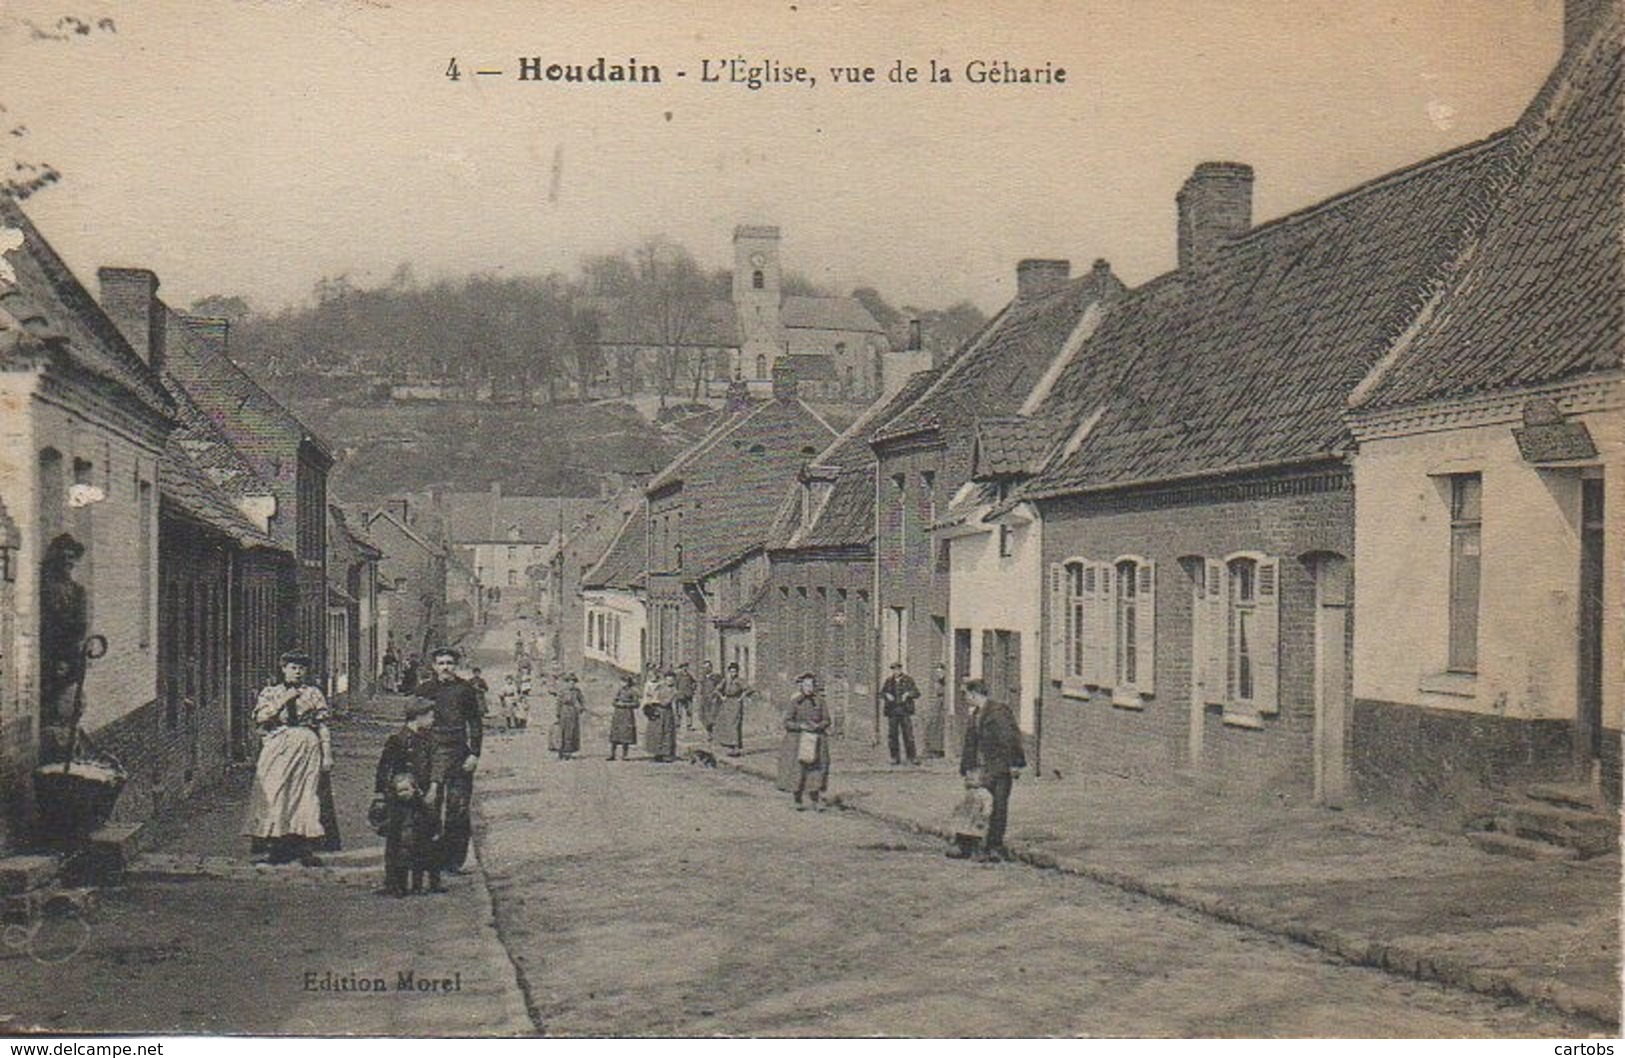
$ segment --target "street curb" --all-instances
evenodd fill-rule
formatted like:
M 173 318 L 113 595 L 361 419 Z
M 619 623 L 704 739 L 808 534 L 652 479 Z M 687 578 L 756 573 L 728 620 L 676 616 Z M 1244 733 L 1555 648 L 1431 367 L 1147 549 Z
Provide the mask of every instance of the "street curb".
M 1236 925 L 1279 936 L 1310 946 L 1351 963 L 1497 998 L 1512 998 L 1596 1022 L 1600 1027 L 1617 1034 L 1621 1025 L 1613 997 L 1590 990 L 1522 974 L 1470 966 L 1451 955 L 1296 920 L 1265 907 L 1244 905 L 1221 897 L 1155 882 L 1124 871 L 1098 867 L 1070 857 L 1060 857 L 1010 841 L 1007 846 L 1015 859 L 1031 867 L 1052 870 L 1089 880 Z M 904 816 L 848 803 L 837 794 L 826 799 L 831 805 L 908 832 L 952 841 L 953 836 L 947 829 Z M 719 757 L 717 763 L 760 780 L 776 782 L 776 775 L 737 758 Z
M 481 846 L 487 827 L 480 798 L 477 793 L 470 804 L 473 819 L 473 833 L 470 848 L 485 920 L 485 932 L 506 960 L 513 976 L 514 993 L 518 998 L 519 1009 L 509 1013 L 530 1027 L 528 1032 L 522 1031 L 513 1033 L 513 1037 L 530 1037 L 544 1035 L 542 1018 L 526 974 L 508 947 L 500 929 L 494 895 L 491 890 L 490 877 L 484 865 Z

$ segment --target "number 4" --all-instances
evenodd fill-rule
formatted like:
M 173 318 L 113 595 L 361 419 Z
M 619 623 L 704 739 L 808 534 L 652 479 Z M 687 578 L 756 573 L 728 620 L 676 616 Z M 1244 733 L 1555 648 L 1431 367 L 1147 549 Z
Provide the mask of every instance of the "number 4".
M 446 76 L 449 80 L 458 81 L 461 76 L 457 62 L 454 56 L 450 61 L 446 70 Z

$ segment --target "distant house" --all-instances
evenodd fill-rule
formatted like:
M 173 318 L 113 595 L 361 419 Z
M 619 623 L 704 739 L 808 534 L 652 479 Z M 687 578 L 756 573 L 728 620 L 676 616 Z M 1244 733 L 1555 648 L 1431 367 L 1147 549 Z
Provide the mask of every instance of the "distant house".
M 1481 813 L 1524 784 L 1571 779 L 1619 803 L 1625 598 L 1618 558 L 1625 550 L 1620 481 L 1625 472 L 1625 387 L 1622 381 L 1622 134 L 1625 94 L 1618 4 L 1592 5 L 1608 12 L 1600 22 L 1576 21 L 1571 3 L 1568 46 L 1559 66 L 1507 139 L 1489 215 L 1446 281 L 1434 288 L 1415 326 L 1402 333 L 1372 376 L 1354 393 L 1350 422 L 1359 447 L 1352 467 L 1357 502 L 1351 778 L 1361 796 L 1426 812 Z
M 723 643 L 712 619 L 721 615 L 706 592 L 718 574 L 763 546 L 785 488 L 793 482 L 800 466 L 826 447 L 835 435 L 831 427 L 798 397 L 794 375 L 781 366 L 771 400 L 760 403 L 737 401 L 725 421 L 656 475 L 645 490 L 647 501 L 647 553 L 650 660 L 671 667 L 681 661 L 722 660 Z
M 567 535 L 562 546 L 553 553 L 545 568 L 546 588 L 543 621 L 553 632 L 551 661 L 566 671 L 578 671 L 586 658 L 587 638 L 581 631 L 586 627 L 585 592 L 586 575 L 605 557 L 632 513 L 642 516 L 643 503 L 642 487 L 628 488 L 602 502 Z
M 648 662 L 648 630 L 646 552 L 647 519 L 641 503 L 618 519 L 615 533 L 599 559 L 581 575 L 582 622 L 578 633 L 563 625 L 559 635 L 577 642 L 582 660 L 606 664 L 626 673 L 639 673 Z M 565 668 L 573 671 L 567 660 Z
M 330 504 L 328 530 L 329 622 L 328 635 L 330 662 L 327 678 L 329 695 L 345 695 L 348 702 L 362 701 L 371 695 L 380 671 L 382 652 L 378 637 L 378 563 L 383 553 L 337 504 Z
M 428 652 L 448 641 L 448 556 L 446 547 L 418 530 L 415 510 L 408 500 L 397 500 L 365 516 L 365 529 L 369 539 L 382 553 L 378 563 L 379 635 L 386 648 L 393 643 L 403 663 L 412 653 L 427 661 Z
M 448 543 L 484 591 L 482 609 L 496 619 L 536 615 L 541 604 L 546 585 L 531 578 L 530 568 L 549 563 L 563 535 L 602 502 L 597 497 L 568 497 L 505 495 L 499 482 L 482 492 L 436 492 L 429 494 L 430 509 L 441 525 Z

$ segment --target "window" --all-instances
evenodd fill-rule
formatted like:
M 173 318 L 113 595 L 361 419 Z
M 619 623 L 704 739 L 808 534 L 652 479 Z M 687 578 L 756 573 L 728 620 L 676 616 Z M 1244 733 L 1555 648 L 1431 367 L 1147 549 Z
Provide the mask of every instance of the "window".
M 921 514 L 924 527 L 928 530 L 936 521 L 935 473 L 931 471 L 925 471 L 920 474 L 921 506 Z
M 1232 700 L 1250 704 L 1254 701 L 1256 689 L 1254 652 L 1257 648 L 1257 563 L 1249 559 L 1239 559 L 1230 564 L 1230 642 L 1229 695 Z
M 756 290 L 763 290 L 765 287 L 765 276 L 763 270 L 757 269 L 752 272 L 752 288 Z
M 755 364 L 755 379 L 762 380 L 768 378 L 767 369 L 767 355 L 758 353 L 756 357 Z
M 1050 679 L 1061 684 L 1064 694 L 1087 698 L 1087 688 L 1111 689 L 1115 705 L 1139 707 L 1143 698 L 1155 695 L 1155 562 L 1135 556 L 1125 556 L 1109 563 L 1073 557 L 1051 567 L 1050 594 Z
M 897 535 L 896 542 L 898 561 L 905 564 L 907 560 L 907 541 L 906 474 L 899 473 L 891 477 L 894 488 L 894 506 L 896 513 L 896 525 Z
M 517 586 L 518 582 L 518 574 L 516 570 L 510 569 L 507 572 L 507 585 L 510 587 Z
M 517 560 L 518 547 L 514 545 L 509 545 L 507 548 L 507 559 L 510 564 Z
M 532 545 L 531 554 L 532 561 L 539 561 L 543 556 L 543 547 L 540 545 Z
M 1254 554 L 1233 556 L 1225 563 L 1208 563 L 1205 615 L 1209 623 L 1204 638 L 1208 646 L 1208 671 L 1203 677 L 1209 701 L 1221 687 L 1225 722 L 1241 726 L 1259 726 L 1259 717 L 1278 712 L 1279 594 L 1280 560 Z
M 1013 545 L 1014 529 L 1007 522 L 1002 521 L 998 522 L 998 553 L 1001 558 L 1008 558 L 1013 556 Z
M 1482 476 L 1475 473 L 1455 475 L 1450 478 L 1451 492 L 1448 667 L 1451 672 L 1471 674 L 1477 672 L 1477 640 L 1480 585 L 1482 497 Z

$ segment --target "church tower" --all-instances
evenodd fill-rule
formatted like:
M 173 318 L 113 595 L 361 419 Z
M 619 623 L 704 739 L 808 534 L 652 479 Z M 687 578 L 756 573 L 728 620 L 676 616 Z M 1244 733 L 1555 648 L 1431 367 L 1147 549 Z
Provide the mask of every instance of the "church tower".
M 781 281 L 780 232 L 777 226 L 743 225 L 734 228 L 734 246 L 733 300 L 739 326 L 741 349 L 739 371 L 744 380 L 765 385 L 771 380 L 773 366 L 785 349 L 781 313 Z

